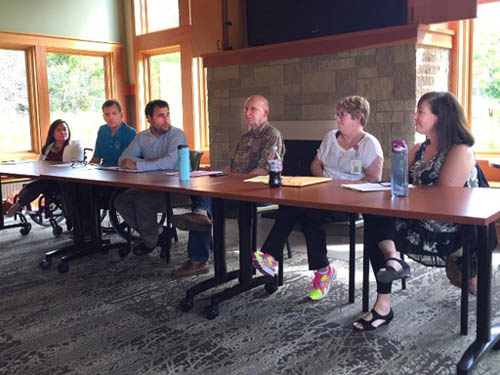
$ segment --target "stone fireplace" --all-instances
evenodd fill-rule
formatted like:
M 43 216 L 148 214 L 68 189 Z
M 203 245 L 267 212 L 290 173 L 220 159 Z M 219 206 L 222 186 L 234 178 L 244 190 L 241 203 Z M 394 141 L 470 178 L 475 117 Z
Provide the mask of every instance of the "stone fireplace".
M 267 97 L 270 103 L 270 122 L 280 123 L 297 121 L 318 139 L 322 139 L 325 130 L 314 125 L 319 122 L 331 121 L 332 128 L 336 126 L 334 119 L 336 102 L 344 96 L 356 94 L 367 98 L 371 106 L 371 114 L 365 129 L 380 140 L 387 160 L 392 139 L 404 138 L 410 146 L 416 141 L 412 118 L 418 98 L 427 91 L 448 89 L 450 58 L 450 48 L 431 46 L 411 40 L 386 46 L 366 47 L 338 52 L 246 63 L 207 66 L 208 101 L 211 166 L 218 169 L 228 164 L 240 135 L 246 130 L 242 108 L 247 97 L 253 94 L 261 94 Z M 385 162 L 384 177 L 388 178 L 390 163 Z

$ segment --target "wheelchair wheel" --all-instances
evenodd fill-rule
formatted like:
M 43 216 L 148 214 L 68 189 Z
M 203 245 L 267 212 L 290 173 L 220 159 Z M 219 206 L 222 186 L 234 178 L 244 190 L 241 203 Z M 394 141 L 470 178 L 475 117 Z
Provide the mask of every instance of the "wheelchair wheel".
M 47 227 L 52 226 L 51 221 L 52 220 L 58 223 L 65 219 L 64 213 L 62 209 L 62 204 L 59 199 L 59 198 L 55 196 L 49 197 L 42 195 L 38 201 L 38 211 L 33 211 L 30 206 L 29 215 L 30 217 L 36 224 Z
M 110 203 L 108 211 L 108 217 L 111 224 L 116 233 L 126 240 L 128 240 L 129 234 L 128 236 L 129 229 L 128 225 L 121 216 L 116 210 L 114 203 L 117 195 L 125 189 L 115 189 L 111 197 Z M 133 229 L 131 229 L 131 233 L 130 240 L 135 241 L 140 240 L 140 233 Z M 166 213 L 158 213 L 158 224 L 161 225 L 165 222 L 166 218 Z
M 20 229 L 20 233 L 23 235 L 27 235 L 30 231 L 32 227 L 30 223 L 24 223 L 22 228 Z

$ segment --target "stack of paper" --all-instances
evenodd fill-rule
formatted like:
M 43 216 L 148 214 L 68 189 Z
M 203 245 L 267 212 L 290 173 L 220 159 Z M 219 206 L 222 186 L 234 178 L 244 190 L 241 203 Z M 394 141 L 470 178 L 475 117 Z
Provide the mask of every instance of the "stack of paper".
M 282 182 L 282 186 L 286 186 L 299 187 L 331 181 L 333 179 L 326 177 L 299 176 L 282 176 L 281 178 Z M 244 180 L 244 182 L 248 182 L 269 183 L 269 176 L 257 176 L 252 178 Z

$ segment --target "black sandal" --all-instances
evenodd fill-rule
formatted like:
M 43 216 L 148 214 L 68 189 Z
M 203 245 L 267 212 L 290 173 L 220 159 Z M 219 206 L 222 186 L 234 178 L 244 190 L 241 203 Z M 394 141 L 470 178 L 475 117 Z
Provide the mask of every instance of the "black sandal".
M 371 311 L 372 315 L 372 319 L 368 321 L 362 318 L 356 321 L 356 323 L 360 323 L 361 324 L 363 328 L 360 328 L 354 325 L 353 324 L 353 329 L 357 331 L 370 331 L 375 330 L 380 327 L 386 325 L 387 325 L 393 320 L 394 316 L 394 314 L 392 308 L 388 314 L 384 315 L 383 316 L 376 312 L 374 308 Z M 378 320 L 383 320 L 385 321 L 381 324 L 377 326 L 373 326 L 373 322 L 377 321 Z
M 391 266 L 385 266 L 386 270 L 382 272 L 378 272 L 376 276 L 377 280 L 382 283 L 390 283 L 396 280 L 410 278 L 410 268 L 408 264 L 404 261 L 400 259 L 394 258 L 388 258 L 386 262 L 390 260 L 398 262 L 403 268 L 398 272 Z

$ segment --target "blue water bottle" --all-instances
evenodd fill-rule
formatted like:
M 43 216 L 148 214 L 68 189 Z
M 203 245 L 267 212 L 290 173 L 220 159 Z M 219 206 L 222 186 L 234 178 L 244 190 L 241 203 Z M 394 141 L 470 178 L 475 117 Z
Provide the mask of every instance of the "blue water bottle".
M 408 151 L 407 146 L 404 140 L 396 140 L 392 142 L 391 163 L 391 192 L 393 197 L 408 197 Z
M 190 179 L 190 160 L 189 149 L 187 145 L 179 145 L 178 147 L 179 165 L 179 179 L 182 181 L 186 181 Z

